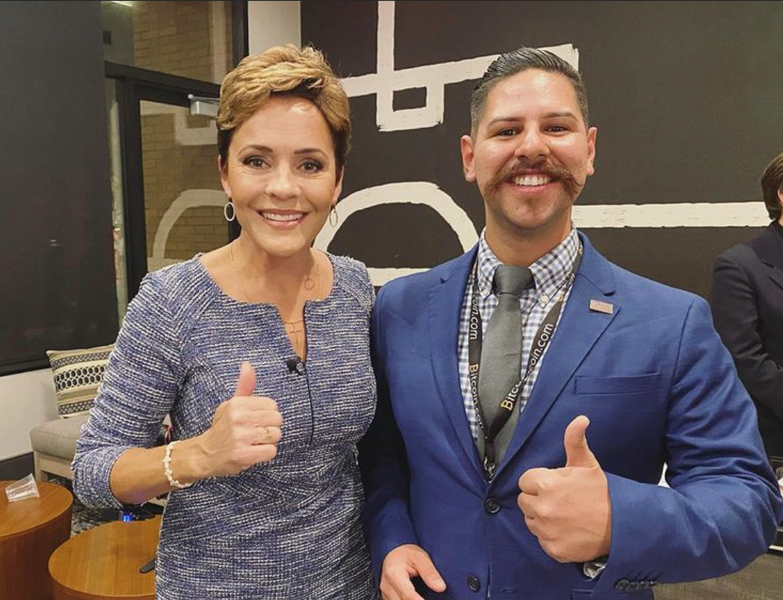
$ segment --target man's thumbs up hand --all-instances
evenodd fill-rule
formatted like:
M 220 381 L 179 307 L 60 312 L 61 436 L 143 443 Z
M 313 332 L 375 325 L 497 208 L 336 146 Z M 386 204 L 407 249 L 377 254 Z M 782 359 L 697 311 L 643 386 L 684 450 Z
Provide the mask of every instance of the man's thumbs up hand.
M 611 508 L 606 475 L 589 447 L 586 437 L 589 420 L 584 416 L 578 416 L 567 427 L 564 434 L 564 445 L 567 461 L 565 467 L 556 469 L 538 468 L 528 470 L 520 477 L 518 503 L 529 529 L 538 539 L 544 551 L 558 562 L 586 562 L 608 554 L 611 541 Z
M 585 416 L 579 416 L 572 421 L 566 429 L 564 436 L 564 445 L 567 459 L 566 463 L 566 467 L 573 467 L 600 468 L 599 463 L 589 448 L 586 437 L 586 431 L 589 425 L 589 419 Z

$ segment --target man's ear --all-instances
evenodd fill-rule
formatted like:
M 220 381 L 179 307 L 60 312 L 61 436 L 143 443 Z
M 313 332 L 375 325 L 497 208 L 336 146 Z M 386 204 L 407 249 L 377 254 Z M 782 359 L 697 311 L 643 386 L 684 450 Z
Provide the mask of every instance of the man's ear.
M 596 155 L 597 127 L 590 127 L 587 132 L 588 154 L 588 158 L 587 175 L 590 176 L 595 173 L 594 163 Z
M 476 177 L 474 169 L 474 158 L 473 141 L 470 135 L 463 135 L 460 139 L 460 147 L 462 159 L 464 176 L 467 182 L 472 183 L 476 181 Z

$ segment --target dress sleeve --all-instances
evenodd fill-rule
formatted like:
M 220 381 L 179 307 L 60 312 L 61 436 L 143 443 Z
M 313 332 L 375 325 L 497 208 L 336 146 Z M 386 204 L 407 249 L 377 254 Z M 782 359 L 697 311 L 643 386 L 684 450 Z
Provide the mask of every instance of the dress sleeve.
M 142 283 L 138 294 L 130 304 L 88 421 L 82 428 L 73 463 L 75 493 L 85 505 L 122 507 L 110 489 L 110 474 L 116 460 L 128 449 L 152 447 L 158 435 L 161 423 L 178 397 L 181 379 L 181 345 L 178 340 L 163 274 L 148 274 Z
M 369 273 L 367 268 L 363 263 L 359 263 L 360 267 L 360 273 L 362 284 L 362 290 L 364 298 L 364 304 L 370 308 L 369 312 L 371 312 L 374 306 L 376 297 L 374 287 L 370 279 Z

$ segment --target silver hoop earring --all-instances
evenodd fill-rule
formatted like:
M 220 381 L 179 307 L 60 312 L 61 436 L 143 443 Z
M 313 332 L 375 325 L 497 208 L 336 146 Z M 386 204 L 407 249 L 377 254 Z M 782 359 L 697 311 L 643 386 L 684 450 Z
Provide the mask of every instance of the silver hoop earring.
M 339 222 L 339 216 L 336 210 L 336 207 L 333 205 L 329 214 L 329 223 L 333 228 L 336 227 Z
M 228 222 L 232 222 L 235 220 L 236 216 L 235 208 L 232 201 L 229 199 L 223 208 L 224 217 Z M 229 209 L 230 211 L 230 217 L 229 214 Z

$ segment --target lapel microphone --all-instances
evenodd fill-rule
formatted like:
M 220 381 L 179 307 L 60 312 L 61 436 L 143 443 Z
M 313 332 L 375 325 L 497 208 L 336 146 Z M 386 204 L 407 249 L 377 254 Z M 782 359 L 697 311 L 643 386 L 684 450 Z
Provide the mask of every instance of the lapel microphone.
M 293 358 L 286 359 L 286 365 L 290 374 L 304 375 L 304 365 L 300 359 L 297 357 Z

